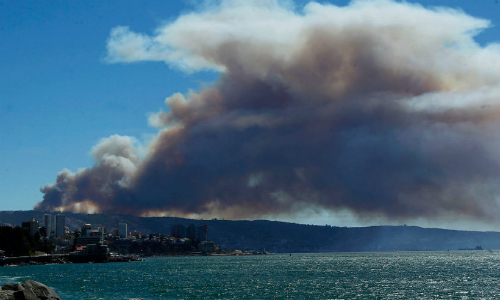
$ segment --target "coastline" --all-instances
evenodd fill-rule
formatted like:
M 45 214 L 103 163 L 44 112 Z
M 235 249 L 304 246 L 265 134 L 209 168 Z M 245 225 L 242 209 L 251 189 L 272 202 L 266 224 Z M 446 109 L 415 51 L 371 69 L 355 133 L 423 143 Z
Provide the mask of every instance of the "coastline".
M 130 255 L 126 256 L 122 255 L 119 256 L 107 257 L 91 255 L 82 255 L 60 254 L 52 254 L 50 255 L 27 256 L 13 257 L 4 257 L 0 258 L 0 266 L 6 266 L 4 267 L 13 266 L 40 265 L 53 264 L 83 263 L 103 263 L 122 262 L 143 261 L 137 256 Z
M 83 263 L 102 263 L 125 262 L 131 262 L 144 261 L 143 258 L 154 257 L 185 257 L 208 256 L 240 256 L 263 255 L 273 255 L 274 253 L 250 251 L 233 250 L 235 251 L 225 251 L 218 253 L 206 253 L 198 252 L 173 254 L 175 253 L 156 255 L 143 256 L 135 255 L 113 255 L 109 256 L 83 255 L 61 254 L 53 254 L 33 256 L 7 257 L 0 257 L 0 266 L 10 267 L 15 266 L 39 265 L 54 264 Z

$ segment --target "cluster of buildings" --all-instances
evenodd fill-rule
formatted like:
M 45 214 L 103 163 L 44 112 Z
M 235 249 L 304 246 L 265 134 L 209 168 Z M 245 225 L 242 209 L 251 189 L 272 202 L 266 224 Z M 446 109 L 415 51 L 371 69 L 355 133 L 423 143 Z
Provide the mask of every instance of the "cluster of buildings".
M 22 228 L 34 237 L 38 232 L 41 238 L 51 239 L 55 243 L 57 252 L 66 252 L 70 249 L 76 249 L 78 251 L 88 251 L 106 244 L 113 243 L 121 247 L 128 247 L 134 243 L 155 242 L 170 244 L 184 244 L 189 240 L 196 240 L 199 244 L 200 249 L 206 252 L 212 252 L 218 249 L 217 245 L 208 239 L 208 226 L 191 224 L 187 226 L 180 224 L 172 226 L 171 235 L 151 234 L 144 236 L 140 232 L 136 230 L 129 232 L 127 223 L 121 222 L 109 232 L 106 226 L 99 227 L 88 224 L 82 224 L 80 231 L 71 232 L 66 225 L 66 217 L 62 214 L 56 214 L 54 219 L 52 214 L 45 214 L 43 218 L 43 227 L 41 227 L 38 221 L 32 218 L 28 221 L 22 223 Z
M 35 236 L 38 232 L 42 237 L 53 238 L 66 238 L 73 234 L 66 225 L 66 217 L 62 214 L 56 214 L 54 219 L 52 214 L 45 214 L 43 217 L 43 226 L 34 218 L 22 223 L 22 229 L 30 233 L 31 236 Z M 83 224 L 81 228 L 81 238 L 94 237 L 98 236 L 103 237 L 109 234 L 106 227 L 94 227 L 90 224 Z M 122 238 L 128 238 L 129 234 L 126 223 L 119 223 L 117 228 L 112 229 L 111 234 L 112 236 Z
M 174 242 L 181 242 L 185 239 L 193 240 L 197 240 L 199 242 L 198 249 L 204 252 L 214 252 L 220 249 L 213 241 L 208 240 L 208 225 L 199 225 L 197 226 L 193 224 L 188 225 L 187 227 L 181 224 L 179 224 L 172 226 L 172 231 L 171 236 L 176 239 Z
M 199 241 L 208 241 L 208 226 L 206 225 L 200 225 L 196 226 L 193 224 L 191 224 L 187 227 L 181 224 L 176 225 L 172 226 L 172 233 L 171 235 L 176 238 L 182 238 L 195 239 Z
M 66 220 L 64 215 L 58 214 L 55 216 L 54 223 L 52 221 L 52 214 L 45 214 L 43 220 L 44 218 L 44 225 L 43 227 L 45 231 L 43 235 L 49 238 L 53 237 L 58 238 L 64 238 L 69 230 L 66 226 Z M 39 222 L 32 218 L 26 222 L 22 222 L 22 229 L 30 233 L 33 237 L 35 234 L 40 232 L 40 226 Z

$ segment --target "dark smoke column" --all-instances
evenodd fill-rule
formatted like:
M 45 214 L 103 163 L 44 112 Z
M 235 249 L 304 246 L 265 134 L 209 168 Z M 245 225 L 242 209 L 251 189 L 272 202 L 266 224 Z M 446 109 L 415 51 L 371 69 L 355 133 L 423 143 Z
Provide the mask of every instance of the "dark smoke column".
M 145 157 L 138 159 L 132 138 L 115 136 L 103 140 L 94 150 L 95 165 L 74 174 L 66 170 L 59 174 L 56 183 L 43 187 L 44 199 L 34 208 L 42 210 L 62 209 L 76 211 L 116 212 L 140 215 L 162 215 L 243 218 L 296 213 L 306 208 L 330 211 L 349 210 L 361 218 L 381 217 L 389 220 L 432 219 L 444 217 L 495 220 L 498 212 L 499 145 L 500 53 L 498 46 L 480 47 L 473 39 L 473 34 L 489 26 L 489 22 L 471 17 L 455 10 L 430 10 L 417 5 L 380 0 L 355 2 L 346 7 L 311 3 L 299 14 L 271 1 L 267 4 L 223 2 L 219 8 L 181 16 L 174 22 L 159 28 L 155 36 L 134 33 L 126 27 L 114 27 L 108 41 L 108 61 L 112 63 L 157 60 L 188 71 L 211 69 L 221 72 L 219 81 L 209 88 L 184 95 L 177 93 L 166 99 L 168 111 L 152 114 L 148 122 L 161 130 Z

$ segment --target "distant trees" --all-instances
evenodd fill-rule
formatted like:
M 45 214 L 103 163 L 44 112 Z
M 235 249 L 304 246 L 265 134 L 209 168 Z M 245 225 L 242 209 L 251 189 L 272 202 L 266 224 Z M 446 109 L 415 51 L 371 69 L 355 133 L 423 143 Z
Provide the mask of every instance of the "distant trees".
M 40 235 L 38 232 L 34 237 L 30 236 L 28 232 L 19 227 L 0 226 L 0 250 L 5 251 L 5 255 L 9 257 L 22 256 L 27 256 L 35 253 L 35 251 L 40 251 L 48 253 L 54 252 L 54 245 L 49 241 L 45 239 L 40 239 Z
M 72 248 L 73 252 L 74 251 L 76 250 L 78 241 L 78 237 L 82 236 L 81 235 L 80 231 L 76 230 L 75 230 L 73 234 L 74 238 Z
M 19 227 L 12 228 L 7 226 L 0 226 L 0 249 L 5 251 L 5 256 L 20 256 L 29 255 L 32 248 L 34 244 L 34 239 L 26 232 Z
M 44 226 L 42 227 L 40 227 L 39 232 L 42 237 L 48 237 L 47 230 L 46 232 L 46 227 Z

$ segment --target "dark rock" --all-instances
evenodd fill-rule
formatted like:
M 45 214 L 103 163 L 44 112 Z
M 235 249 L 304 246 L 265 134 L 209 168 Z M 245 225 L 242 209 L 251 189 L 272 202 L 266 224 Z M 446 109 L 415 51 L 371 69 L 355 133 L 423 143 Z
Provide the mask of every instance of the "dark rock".
M 50 288 L 44 284 L 31 280 L 27 280 L 22 284 L 25 289 L 31 291 L 37 297 L 39 297 L 35 299 L 48 300 L 61 300 L 61 298 Z M 26 300 L 30 300 L 32 299 L 28 299 Z
M 0 291 L 0 300 L 62 300 L 52 289 L 45 285 L 41 283 L 31 280 L 27 280 L 22 284 L 18 283 L 14 284 L 5 284 Z
M 15 300 L 14 296 L 13 295 L 14 292 L 11 290 L 0 290 L 0 300 Z
M 29 290 L 23 289 L 24 290 L 16 291 L 14 293 L 14 299 L 19 300 L 39 300 L 39 299 L 33 292 Z
M 4 290 L 19 291 L 23 289 L 24 287 L 19 283 L 16 283 L 12 284 L 4 284 L 1 289 Z

